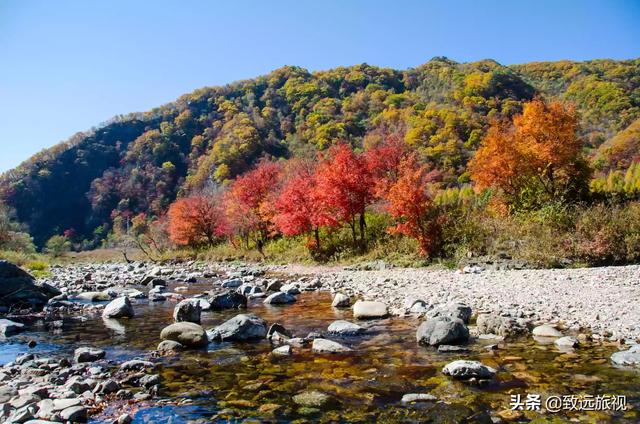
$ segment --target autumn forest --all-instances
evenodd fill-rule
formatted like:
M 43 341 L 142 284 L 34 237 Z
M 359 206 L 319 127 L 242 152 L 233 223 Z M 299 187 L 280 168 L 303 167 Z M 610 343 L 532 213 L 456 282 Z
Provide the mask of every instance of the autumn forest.
M 416 68 L 402 71 L 361 65 L 311 73 L 302 68 L 287 66 L 260 77 L 223 86 L 199 89 L 170 103 L 147 112 L 122 115 L 40 153 L 0 177 L 0 249 L 61 251 L 130 246 L 155 259 L 175 251 L 278 260 L 340 261 L 355 257 L 457 264 L 465 258 L 494 256 L 522 259 L 532 266 L 590 265 L 638 262 L 640 251 L 640 61 L 545 62 L 505 66 L 490 60 L 460 64 L 445 58 L 436 58 Z

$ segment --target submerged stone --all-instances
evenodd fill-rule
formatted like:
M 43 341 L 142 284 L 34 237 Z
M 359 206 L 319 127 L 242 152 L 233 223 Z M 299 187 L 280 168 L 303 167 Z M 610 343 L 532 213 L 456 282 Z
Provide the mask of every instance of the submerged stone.
M 483 364 L 479 361 L 457 360 L 445 365 L 442 371 L 446 375 L 459 379 L 468 379 L 472 378 L 485 379 L 490 379 L 494 377 L 496 373 L 496 370 Z

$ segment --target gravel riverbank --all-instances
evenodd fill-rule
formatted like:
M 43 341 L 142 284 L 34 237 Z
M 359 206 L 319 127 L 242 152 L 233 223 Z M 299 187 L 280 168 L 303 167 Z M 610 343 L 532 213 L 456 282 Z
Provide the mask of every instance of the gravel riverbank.
M 612 339 L 638 340 L 640 334 L 640 266 L 627 266 L 573 269 L 484 271 L 464 273 L 460 271 L 404 268 L 370 271 L 339 270 L 335 268 L 309 267 L 292 265 L 277 268 L 278 272 L 314 275 L 321 278 L 324 288 L 387 303 L 392 311 L 399 314 L 415 299 L 421 299 L 433 308 L 452 301 L 459 301 L 470 305 L 474 311 L 495 312 L 517 318 L 528 318 L 539 321 L 561 323 L 570 330 L 589 329 L 595 334 Z

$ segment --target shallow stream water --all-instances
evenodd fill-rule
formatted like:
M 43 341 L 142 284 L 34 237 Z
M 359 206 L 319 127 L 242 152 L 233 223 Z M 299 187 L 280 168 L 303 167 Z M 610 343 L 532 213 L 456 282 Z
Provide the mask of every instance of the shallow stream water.
M 360 323 L 368 329 L 363 336 L 344 338 L 329 337 L 353 348 L 355 352 L 345 355 L 314 355 L 309 348 L 295 349 L 292 357 L 274 357 L 270 353 L 273 348 L 268 341 L 245 343 L 211 343 L 207 350 L 182 352 L 174 356 L 161 358 L 162 389 L 159 402 L 141 405 L 134 415 L 134 423 L 239 422 L 479 422 L 491 422 L 490 416 L 500 414 L 503 418 L 537 422 L 640 422 L 640 374 L 639 370 L 614 368 L 608 359 L 616 347 L 592 344 L 568 352 L 527 338 L 507 343 L 496 350 L 488 350 L 486 346 L 496 341 L 476 341 L 469 346 L 470 352 L 444 353 L 415 344 L 415 331 L 419 322 L 412 318 L 391 318 Z M 129 320 L 104 320 L 99 317 L 66 319 L 61 328 L 33 325 L 34 330 L 0 343 L 0 363 L 6 363 L 28 349 L 24 341 L 32 338 L 38 344 L 32 351 L 42 354 L 70 355 L 77 346 L 95 346 L 107 350 L 107 359 L 120 361 L 148 355 L 157 346 L 161 329 L 172 322 L 173 302 L 153 303 L 142 300 L 133 302 L 137 317 Z M 275 307 L 264 305 L 261 299 L 251 300 L 248 310 L 271 323 L 278 322 L 296 335 L 303 337 L 313 331 L 326 331 L 327 326 L 336 319 L 352 320 L 351 309 L 332 309 L 330 294 L 323 292 L 299 294 L 296 304 Z M 529 394 L 540 394 L 544 400 L 547 396 L 578 395 L 626 395 L 627 411 L 562 411 L 555 413 L 539 411 L 509 412 L 511 395 L 519 395 L 524 399 Z M 496 379 L 491 383 L 479 386 L 452 380 L 441 373 L 444 364 L 457 359 L 479 360 L 499 371 Z M 297 406 L 291 397 L 309 389 L 332 395 L 332 402 L 320 409 Z M 237 311 L 202 312 L 202 325 L 208 329 L 235 315 Z M 405 405 L 400 400 L 406 393 L 429 393 L 435 395 L 439 401 Z M 189 285 L 189 294 L 201 293 L 211 287 L 209 282 Z M 108 408 L 100 415 L 94 416 L 92 422 L 108 422 L 107 416 L 112 412 Z

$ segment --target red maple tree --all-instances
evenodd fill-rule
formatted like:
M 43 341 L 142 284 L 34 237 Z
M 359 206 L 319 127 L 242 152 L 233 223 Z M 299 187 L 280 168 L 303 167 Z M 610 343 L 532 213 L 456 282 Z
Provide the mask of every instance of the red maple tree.
M 360 239 L 360 246 L 363 251 L 366 247 L 366 237 L 365 232 L 366 226 L 365 209 L 373 201 L 373 178 L 369 170 L 364 156 L 356 153 L 346 143 L 341 143 L 332 147 L 321 161 L 317 168 L 316 177 L 317 184 L 316 189 L 323 203 L 338 221 L 347 223 L 351 227 L 354 246 L 358 244 L 356 228 L 359 227 Z
M 313 163 L 304 161 L 294 161 L 289 164 L 290 174 L 284 182 L 279 193 L 275 196 L 274 205 L 277 212 L 274 218 L 276 224 L 281 233 L 288 236 L 313 233 L 314 241 L 308 243 L 308 247 L 315 250 L 320 248 L 320 235 L 319 231 L 321 226 L 337 226 L 337 220 L 330 214 L 316 185 L 315 167 Z

